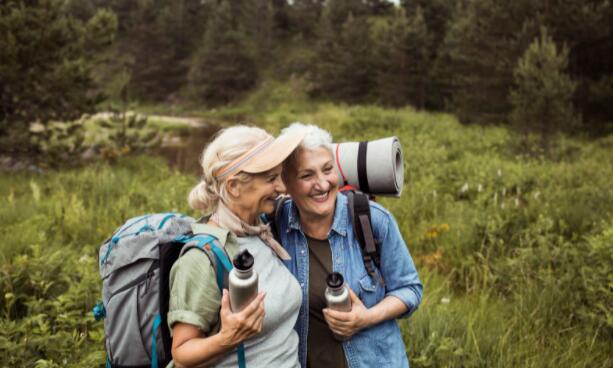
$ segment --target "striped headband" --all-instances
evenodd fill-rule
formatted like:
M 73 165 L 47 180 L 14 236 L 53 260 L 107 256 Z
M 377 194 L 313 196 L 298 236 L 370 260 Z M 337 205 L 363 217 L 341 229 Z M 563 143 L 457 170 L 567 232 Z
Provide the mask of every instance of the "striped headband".
M 261 143 L 252 148 L 244 154 L 239 157 L 223 168 L 219 170 L 214 174 L 216 179 L 223 179 L 228 176 L 236 172 L 246 163 L 267 147 L 274 142 L 274 138 L 272 136 L 267 139 Z

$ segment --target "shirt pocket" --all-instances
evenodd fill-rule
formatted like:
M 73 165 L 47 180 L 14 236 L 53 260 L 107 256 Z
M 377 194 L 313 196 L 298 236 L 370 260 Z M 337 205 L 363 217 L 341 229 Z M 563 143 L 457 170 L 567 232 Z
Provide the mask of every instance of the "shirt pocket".
M 366 274 L 358 280 L 359 286 L 359 297 L 367 308 L 371 308 L 383 299 L 385 291 L 383 286 L 372 278 L 370 275 Z

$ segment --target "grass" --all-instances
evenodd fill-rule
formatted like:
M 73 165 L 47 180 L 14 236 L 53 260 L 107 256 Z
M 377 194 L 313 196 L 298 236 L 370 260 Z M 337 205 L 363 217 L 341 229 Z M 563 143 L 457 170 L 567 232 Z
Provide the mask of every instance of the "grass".
M 312 122 L 330 130 L 338 141 L 372 139 L 396 134 L 401 139 L 405 158 L 405 188 L 401 199 L 379 198 L 396 217 L 425 284 L 425 295 L 420 309 L 409 319 L 400 322 L 412 367 L 613 367 L 609 344 L 613 336 L 613 290 L 610 283 L 613 272 L 613 188 L 609 185 L 613 172 L 613 136 L 591 141 L 565 137 L 559 138 L 552 159 L 521 155 L 515 134 L 502 127 L 462 126 L 452 115 L 368 106 L 345 106 L 308 100 L 301 92 L 300 80 L 284 85 L 269 84 L 233 107 L 202 111 L 200 117 L 223 121 L 258 123 L 274 133 L 293 120 Z M 100 163 L 84 168 L 58 172 L 2 174 L 0 178 L 0 197 L 5 205 L 0 208 L 0 287 L 0 366 L 103 366 L 102 324 L 94 322 L 88 311 L 99 296 L 100 284 L 97 273 L 97 246 L 125 219 L 138 214 L 172 210 L 196 215 L 187 208 L 186 195 L 197 178 L 172 171 L 161 160 L 150 157 L 123 157 L 114 165 Z

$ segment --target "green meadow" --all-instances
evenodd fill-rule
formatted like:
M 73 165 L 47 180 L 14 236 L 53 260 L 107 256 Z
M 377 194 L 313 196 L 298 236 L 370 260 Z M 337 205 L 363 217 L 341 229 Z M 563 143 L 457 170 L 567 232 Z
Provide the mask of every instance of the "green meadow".
M 520 136 L 504 127 L 461 125 L 453 115 L 366 106 L 350 106 L 306 101 L 291 84 L 259 90 L 238 105 L 217 110 L 178 111 L 223 125 L 241 122 L 260 125 L 275 133 L 294 120 L 315 123 L 331 131 L 336 141 L 354 141 L 397 135 L 402 143 L 405 162 L 405 186 L 401 198 L 377 198 L 395 215 L 426 289 L 420 309 L 410 318 L 400 322 L 412 367 L 612 367 L 613 303 L 613 136 L 596 139 L 559 137 L 549 159 L 519 144 Z M 175 211 L 197 216 L 188 206 L 185 198 L 198 177 L 172 169 L 161 156 L 122 156 L 112 163 L 95 162 L 83 167 L 59 170 L 2 172 L 0 176 L 0 367 L 104 367 L 103 325 L 95 321 L 90 311 L 99 298 L 98 247 L 126 218 L 144 213 Z M 156 107 L 140 107 L 142 111 L 153 111 Z

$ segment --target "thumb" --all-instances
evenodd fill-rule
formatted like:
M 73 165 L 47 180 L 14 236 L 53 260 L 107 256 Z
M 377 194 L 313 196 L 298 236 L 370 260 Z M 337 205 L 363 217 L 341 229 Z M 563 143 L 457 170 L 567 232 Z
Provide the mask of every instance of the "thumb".
M 350 299 L 351 297 L 352 304 L 363 304 L 362 302 L 354 291 L 350 288 L 348 288 L 350 295 Z

